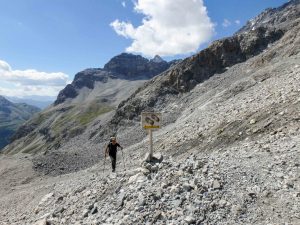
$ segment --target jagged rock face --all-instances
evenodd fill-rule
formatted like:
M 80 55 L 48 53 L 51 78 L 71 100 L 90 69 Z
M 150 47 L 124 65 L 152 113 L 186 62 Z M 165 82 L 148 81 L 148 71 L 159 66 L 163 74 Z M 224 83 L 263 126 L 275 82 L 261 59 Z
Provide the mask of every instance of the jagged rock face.
M 149 61 L 156 63 L 160 63 L 165 61 L 158 55 L 154 55 L 156 56 L 152 59 Z
M 158 56 L 155 56 L 154 59 L 150 60 L 146 59 L 139 55 L 135 55 L 126 53 L 122 53 L 122 54 L 112 58 L 104 67 L 105 70 L 114 72 L 118 74 L 122 75 L 127 79 L 136 79 L 136 78 L 141 76 L 149 78 L 151 78 L 156 75 L 164 71 L 169 68 L 169 64 Z
M 96 69 L 87 69 L 76 74 L 72 83 L 67 85 L 63 90 L 59 92 L 57 99 L 54 104 L 56 105 L 61 103 L 65 101 L 68 98 L 75 98 L 78 94 L 79 90 L 85 87 L 90 88 L 88 89 L 93 89 L 94 87 L 95 82 L 97 81 L 105 83 L 107 82 L 108 78 L 114 78 L 114 76 L 109 72 L 105 71 L 102 69 L 94 68 Z
M 268 45 L 281 38 L 284 33 L 280 30 L 269 30 L 265 28 L 259 28 L 248 33 L 242 34 L 229 38 L 214 42 L 210 47 L 202 51 L 198 54 L 180 64 L 180 66 L 169 74 L 171 79 L 167 83 L 179 91 L 177 92 L 187 92 L 194 88 L 197 84 L 202 82 L 216 73 L 221 73 L 229 67 L 235 64 L 243 62 L 263 51 Z
M 54 103 L 55 105 L 59 104 L 63 102 L 68 98 L 75 98 L 78 94 L 76 90 L 72 84 L 68 84 L 62 91 L 60 91 L 56 100 Z
M 105 63 L 104 69 L 110 71 L 120 74 L 123 74 L 125 77 L 130 78 L 135 78 L 135 77 L 144 73 L 148 70 L 147 69 L 148 60 L 142 57 L 142 56 L 124 53 L 114 57 L 106 64 Z
M 290 0 L 289 2 L 277 8 L 271 8 L 267 9 L 252 20 L 248 21 L 246 25 L 240 29 L 237 33 L 241 33 L 246 32 L 257 29 L 259 27 L 277 28 L 280 29 L 284 30 L 288 30 L 290 29 L 292 24 L 291 25 L 290 21 L 300 17 L 300 7 L 299 0 Z
M 108 78 L 107 76 L 110 75 L 106 73 L 101 69 L 88 69 L 86 70 L 85 70 L 76 74 L 73 82 L 72 83 L 74 87 L 74 88 L 79 89 L 86 87 L 93 90 L 95 81 L 99 81 L 106 82 Z
M 228 38 L 216 41 L 206 49 L 191 57 L 184 60 L 165 72 L 160 76 L 155 78 L 150 82 L 146 83 L 142 88 L 138 89 L 134 95 L 126 101 L 120 104 L 116 114 L 113 119 L 114 123 L 118 123 L 125 118 L 129 118 L 132 119 L 138 117 L 141 111 L 153 108 L 158 101 L 161 102 L 165 95 L 171 94 L 174 95 L 187 92 L 193 89 L 198 84 L 206 80 L 217 73 L 221 73 L 227 70 L 226 68 L 238 63 L 243 62 L 252 57 L 262 52 L 270 44 L 278 40 L 283 36 L 284 32 L 280 30 L 269 29 L 262 27 L 255 30 Z M 147 98 L 142 98 L 146 92 Z
M 138 117 L 143 110 L 151 110 L 157 105 L 161 105 L 164 100 L 165 96 L 171 95 L 175 96 L 179 94 L 191 91 L 197 84 L 201 83 L 216 74 L 220 74 L 226 71 L 230 67 L 238 63 L 244 62 L 249 59 L 261 53 L 282 37 L 289 29 L 297 29 L 299 22 L 300 0 L 295 1 L 291 1 L 281 7 L 264 12 L 255 19 L 255 26 L 251 26 L 247 25 L 232 37 L 219 40 L 212 43 L 208 48 L 203 50 L 197 54 L 182 61 L 152 80 L 136 91 L 134 95 L 120 104 L 115 116 L 112 120 L 114 124 L 118 124 L 126 118 L 131 120 Z M 268 23 L 265 21 L 268 19 Z
M 72 83 L 67 85 L 59 94 L 54 104 L 57 105 L 64 102 L 68 98 L 72 99 L 76 97 L 79 93 L 80 89 L 85 87 L 93 90 L 95 82 L 99 82 L 106 83 L 109 78 L 114 79 L 118 78 L 128 80 L 132 80 L 149 79 L 162 72 L 168 69 L 172 65 L 176 64 L 178 61 L 173 61 L 168 63 L 158 56 L 156 56 L 151 60 L 146 59 L 139 55 L 127 54 L 128 53 L 123 53 L 119 55 L 112 58 L 104 67 L 104 69 L 99 68 L 91 69 L 87 69 L 83 71 L 76 74 L 74 79 Z

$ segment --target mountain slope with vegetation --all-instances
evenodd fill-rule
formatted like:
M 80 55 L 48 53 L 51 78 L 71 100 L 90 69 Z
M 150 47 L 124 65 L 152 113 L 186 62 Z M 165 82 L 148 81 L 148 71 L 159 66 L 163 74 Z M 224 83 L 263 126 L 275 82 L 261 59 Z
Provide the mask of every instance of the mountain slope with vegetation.
M 0 149 L 7 145 L 10 141 L 11 136 L 15 133 L 18 128 L 27 120 L 31 118 L 34 114 L 40 111 L 40 109 L 36 107 L 22 103 L 12 103 L 2 96 L 0 96 Z
M 232 37 L 216 41 L 208 48 L 180 62 L 159 75 L 146 82 L 131 95 L 120 101 L 116 109 L 92 121 L 84 132 L 59 147 L 44 154 L 28 155 L 5 155 L 0 158 L 0 200 L 0 216 L 4 224 L 116 224 L 120 225 L 131 224 L 287 224 L 295 225 L 300 223 L 300 206 L 298 201 L 300 190 L 300 131 L 299 126 L 300 112 L 300 0 L 293 0 L 276 9 L 267 10 L 251 21 L 240 31 Z M 142 129 L 140 123 L 140 111 L 160 111 L 163 116 L 162 128 L 153 133 L 154 145 L 157 160 L 150 162 L 143 161 L 144 155 L 149 151 L 147 132 Z M 116 134 L 120 144 L 125 147 L 123 154 L 118 154 L 117 173 L 111 173 L 108 159 L 104 159 L 103 148 L 111 134 Z M 17 143 L 28 138 L 23 136 Z M 6 150 L 14 149 L 11 144 Z M 62 106 L 66 103 L 61 103 L 54 107 Z
M 102 120 L 106 121 L 113 113 L 115 109 L 120 102 L 128 97 L 147 80 L 164 71 L 174 64 L 174 62 L 169 63 L 163 60 L 158 56 L 151 60 L 146 59 L 141 56 L 131 54 L 123 53 L 114 57 L 103 68 L 97 68 L 87 69 L 76 74 L 72 83 L 67 85 L 59 94 L 53 105 L 44 110 L 22 126 L 18 130 L 11 139 L 15 142 L 6 148 L 5 153 L 12 153 L 22 152 L 27 153 L 43 153 L 57 149 L 71 141 L 76 137 L 86 132 L 87 128 Z

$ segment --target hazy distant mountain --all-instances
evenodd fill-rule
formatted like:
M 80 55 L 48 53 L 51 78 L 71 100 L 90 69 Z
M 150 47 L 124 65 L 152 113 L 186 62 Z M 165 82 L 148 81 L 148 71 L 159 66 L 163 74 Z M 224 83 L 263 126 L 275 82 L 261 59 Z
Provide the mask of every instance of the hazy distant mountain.
M 2 148 L 9 143 L 9 140 L 12 134 L 17 130 L 19 126 L 27 120 L 34 114 L 40 111 L 40 109 L 34 106 L 29 105 L 24 103 L 12 103 L 2 96 L 0 96 L 0 149 Z
M 43 109 L 47 107 L 54 102 L 55 98 L 56 97 L 46 96 L 27 96 L 22 98 L 9 96 L 4 96 L 5 98 L 14 103 L 25 103 L 29 105 L 35 106 L 41 109 Z

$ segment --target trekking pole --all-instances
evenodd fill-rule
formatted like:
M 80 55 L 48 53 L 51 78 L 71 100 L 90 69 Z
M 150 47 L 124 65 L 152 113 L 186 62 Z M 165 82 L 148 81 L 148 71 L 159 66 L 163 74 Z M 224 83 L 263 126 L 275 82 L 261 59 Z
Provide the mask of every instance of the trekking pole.
M 124 170 L 126 170 L 125 167 L 125 163 L 124 158 L 123 149 L 120 151 L 122 151 L 122 155 L 123 159 Z
M 105 165 L 106 157 L 105 155 L 104 160 L 103 171 L 103 175 L 105 170 Z
M 132 161 L 132 157 L 130 153 L 128 153 L 129 157 L 129 161 L 132 167 L 132 164 L 133 166 L 131 159 Z
M 107 148 L 106 147 L 104 154 L 104 160 L 103 169 L 103 173 L 104 175 L 105 168 L 106 156 L 106 152 Z

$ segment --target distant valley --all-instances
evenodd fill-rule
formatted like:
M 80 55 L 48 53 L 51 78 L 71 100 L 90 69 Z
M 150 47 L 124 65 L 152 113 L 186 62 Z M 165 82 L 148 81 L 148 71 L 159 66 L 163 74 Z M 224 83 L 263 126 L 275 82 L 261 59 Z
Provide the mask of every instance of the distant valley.
M 9 142 L 11 137 L 14 133 L 19 127 L 21 125 L 27 120 L 33 116 L 36 113 L 40 111 L 40 109 L 34 106 L 29 105 L 24 103 L 12 103 L 2 96 L 0 96 L 0 149 L 7 145 Z
M 27 96 L 20 98 L 21 97 L 6 96 L 2 96 L 4 97 L 8 100 L 14 103 L 25 103 L 29 105 L 31 105 L 37 107 L 41 109 L 44 109 L 49 106 L 55 101 L 55 97 L 41 96 Z

